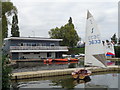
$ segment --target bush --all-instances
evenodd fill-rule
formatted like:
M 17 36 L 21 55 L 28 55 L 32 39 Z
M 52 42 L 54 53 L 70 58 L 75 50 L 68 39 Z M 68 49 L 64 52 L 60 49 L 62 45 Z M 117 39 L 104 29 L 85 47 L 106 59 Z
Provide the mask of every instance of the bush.
M 83 47 L 81 48 L 69 48 L 69 52 L 68 50 L 67 54 L 75 54 L 84 53 L 85 52 L 85 48 Z
M 115 46 L 115 57 L 116 57 L 120 58 L 120 46 Z
M 11 74 L 11 67 L 6 64 L 9 64 L 9 61 L 6 55 L 3 55 L 2 58 L 2 90 L 10 90 L 10 86 Z

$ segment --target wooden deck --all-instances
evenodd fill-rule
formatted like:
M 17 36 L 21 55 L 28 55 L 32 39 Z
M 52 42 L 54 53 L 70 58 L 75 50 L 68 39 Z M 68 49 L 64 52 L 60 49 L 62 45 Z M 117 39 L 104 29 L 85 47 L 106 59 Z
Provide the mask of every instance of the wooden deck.
M 66 75 L 70 75 L 71 73 L 72 72 L 77 69 L 83 69 L 81 68 L 73 68 L 69 69 L 65 69 L 53 70 L 49 70 L 37 71 L 27 72 L 23 72 L 13 73 L 12 75 L 12 79 L 16 80 L 23 79 L 36 78 L 40 77 L 39 78 L 43 77 L 58 76 Z M 116 71 L 120 71 L 120 67 L 116 66 L 108 66 L 107 68 L 93 67 L 87 67 L 85 68 L 89 70 L 93 72 L 92 73 L 107 72 Z
M 120 61 L 120 58 L 107 58 L 107 60 L 114 61 Z

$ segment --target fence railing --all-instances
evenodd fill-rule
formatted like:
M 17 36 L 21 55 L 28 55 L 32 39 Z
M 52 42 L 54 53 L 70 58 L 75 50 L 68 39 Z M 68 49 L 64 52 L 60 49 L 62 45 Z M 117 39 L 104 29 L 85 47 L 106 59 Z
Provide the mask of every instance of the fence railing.
M 10 50 L 68 50 L 68 47 L 66 46 L 10 46 Z

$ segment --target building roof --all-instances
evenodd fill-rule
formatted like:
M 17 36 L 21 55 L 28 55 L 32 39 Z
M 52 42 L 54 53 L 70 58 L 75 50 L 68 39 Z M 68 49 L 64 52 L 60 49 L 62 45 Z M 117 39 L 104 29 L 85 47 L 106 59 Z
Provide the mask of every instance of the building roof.
M 51 41 L 62 41 L 64 39 L 53 39 L 49 38 L 37 37 L 10 37 L 3 39 L 6 40 L 38 40 Z

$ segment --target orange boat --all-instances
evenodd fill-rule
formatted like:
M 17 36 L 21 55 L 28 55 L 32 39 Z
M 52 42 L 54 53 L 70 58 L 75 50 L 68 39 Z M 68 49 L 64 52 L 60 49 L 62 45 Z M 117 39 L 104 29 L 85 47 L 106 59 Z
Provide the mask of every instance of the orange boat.
M 48 59 L 44 60 L 44 63 L 55 62 L 69 62 L 76 61 L 74 62 L 78 61 L 78 59 L 72 58 L 66 58 L 64 59 Z
M 79 63 L 74 61 L 72 62 L 73 61 L 69 62 L 44 62 L 44 64 L 63 64 L 74 63 Z
M 64 59 L 54 59 L 51 61 L 55 62 L 53 61 L 58 62 L 68 62 L 68 59 L 66 58 Z
M 47 63 L 52 62 L 53 59 L 48 59 L 44 60 L 44 63 Z
M 72 58 L 71 57 L 69 61 L 78 61 L 78 59 Z

